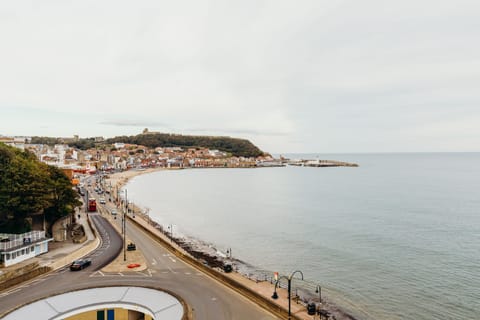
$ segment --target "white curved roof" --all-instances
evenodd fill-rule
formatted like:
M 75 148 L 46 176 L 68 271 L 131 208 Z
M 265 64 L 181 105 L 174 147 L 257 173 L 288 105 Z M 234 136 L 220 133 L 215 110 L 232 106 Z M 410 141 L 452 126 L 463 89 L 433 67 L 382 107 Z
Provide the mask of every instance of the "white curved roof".
M 138 311 L 149 315 L 156 319 L 163 319 L 180 320 L 183 315 L 183 307 L 179 300 L 166 292 L 140 287 L 130 287 L 118 286 L 111 287 L 87 289 L 65 293 L 34 302 L 18 309 L 1 319 L 8 320 L 29 319 L 34 313 L 35 319 L 48 320 L 58 320 L 88 311 L 107 308 L 121 308 Z

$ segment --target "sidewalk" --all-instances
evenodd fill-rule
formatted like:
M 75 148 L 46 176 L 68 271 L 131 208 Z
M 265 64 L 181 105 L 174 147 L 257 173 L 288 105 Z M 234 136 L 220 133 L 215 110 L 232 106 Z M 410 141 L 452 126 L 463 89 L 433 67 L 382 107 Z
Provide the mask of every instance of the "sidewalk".
M 99 241 L 95 236 L 87 220 L 87 213 L 78 211 L 76 213 L 76 223 L 82 225 L 86 236 L 87 240 L 82 243 L 74 243 L 68 236 L 66 241 L 53 241 L 49 243 L 49 251 L 46 253 L 29 260 L 31 262 L 38 262 L 40 266 L 45 266 L 52 267 L 52 269 L 56 269 L 71 262 L 92 251 L 97 247 Z

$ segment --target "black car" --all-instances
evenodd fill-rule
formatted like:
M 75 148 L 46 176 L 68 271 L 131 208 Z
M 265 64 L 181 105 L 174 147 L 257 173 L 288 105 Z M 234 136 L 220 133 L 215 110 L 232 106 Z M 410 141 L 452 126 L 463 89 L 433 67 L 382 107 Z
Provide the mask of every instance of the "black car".
M 91 265 L 91 260 L 85 259 L 80 259 L 72 262 L 72 263 L 70 266 L 70 270 L 72 271 L 76 271 L 81 270 Z

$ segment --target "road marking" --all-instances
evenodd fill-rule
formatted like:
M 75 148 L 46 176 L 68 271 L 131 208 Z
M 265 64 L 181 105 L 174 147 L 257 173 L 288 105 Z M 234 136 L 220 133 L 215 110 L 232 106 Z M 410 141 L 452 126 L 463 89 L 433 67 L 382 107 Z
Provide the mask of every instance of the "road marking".
M 100 274 L 100 276 L 104 276 L 106 275 L 101 272 L 101 271 L 97 271 L 92 273 L 88 276 L 91 277 L 95 277 L 99 276 L 96 274 Z
M 156 265 L 157 263 L 157 262 L 153 257 L 152 261 L 152 265 Z
M 147 273 L 149 274 L 145 274 L 144 272 L 139 271 L 135 272 L 139 275 L 146 277 L 152 277 L 152 275 L 149 269 L 147 269 Z
M 169 256 L 169 258 L 172 262 L 176 263 L 176 260 Z
M 185 272 L 185 275 L 191 275 L 191 273 L 189 272 Z
M 177 272 L 173 271 L 174 270 L 170 267 L 167 267 L 170 271 L 171 272 L 175 274 L 177 274 Z
M 199 272 L 195 274 L 198 276 L 203 276 L 203 274 Z
M 32 283 L 42 282 L 48 280 L 45 278 L 42 278 L 34 280 L 30 283 L 34 284 Z
M 211 298 L 212 301 L 216 301 L 218 299 L 214 297 Z
M 123 277 L 124 275 L 123 274 L 119 272 L 118 274 Z
M 21 290 L 21 288 L 18 288 L 14 289 L 5 293 L 10 294 Z

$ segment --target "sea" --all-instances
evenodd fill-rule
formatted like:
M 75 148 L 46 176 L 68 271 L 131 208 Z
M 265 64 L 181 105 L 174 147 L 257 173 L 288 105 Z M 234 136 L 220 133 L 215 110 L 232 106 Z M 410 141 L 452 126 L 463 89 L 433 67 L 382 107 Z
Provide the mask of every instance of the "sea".
M 252 272 L 280 273 L 287 276 L 298 270 L 303 274 L 304 280 L 314 288 L 321 288 L 322 298 L 335 304 L 357 319 L 393 320 L 402 319 L 428 320 L 447 319 L 480 320 L 480 153 L 395 153 L 389 154 L 284 154 L 290 159 L 315 159 L 344 161 L 357 163 L 359 167 L 314 168 L 292 166 L 269 168 L 239 169 L 202 169 L 164 170 L 135 177 L 126 185 L 129 199 L 146 210 L 151 217 L 166 228 L 172 226 L 173 235 L 194 239 L 221 253 L 231 252 L 234 258 L 244 262 Z

